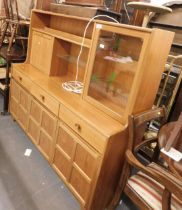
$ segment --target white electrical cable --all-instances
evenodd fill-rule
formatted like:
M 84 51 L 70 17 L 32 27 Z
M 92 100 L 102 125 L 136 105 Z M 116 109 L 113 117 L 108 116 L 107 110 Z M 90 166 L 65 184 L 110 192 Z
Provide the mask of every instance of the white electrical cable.
M 120 23 L 117 20 L 107 15 L 98 15 L 94 16 L 94 17 L 90 19 L 85 28 L 83 36 L 81 45 L 79 53 L 77 59 L 76 71 L 75 80 L 73 81 L 69 81 L 62 84 L 62 86 L 65 90 L 77 93 L 82 93 L 83 87 L 83 83 L 79 81 L 78 82 L 79 66 L 80 57 L 81 55 L 83 50 L 85 38 L 87 30 L 92 21 L 96 18 L 101 17 L 105 17 L 112 20 L 117 23 Z
M 124 2 L 124 8 L 129 21 L 130 21 L 130 17 L 128 11 L 126 7 L 126 4 Z

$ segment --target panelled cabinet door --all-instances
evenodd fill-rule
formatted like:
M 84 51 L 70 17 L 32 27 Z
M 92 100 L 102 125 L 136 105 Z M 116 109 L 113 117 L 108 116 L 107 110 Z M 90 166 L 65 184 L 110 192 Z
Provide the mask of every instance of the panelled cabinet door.
M 40 129 L 41 127 L 39 141 L 39 146 L 41 149 L 43 153 L 46 157 L 46 158 L 50 160 L 52 156 L 53 148 L 53 140 L 55 136 L 56 131 L 56 127 L 57 121 L 56 117 L 47 111 L 48 110 L 43 109 L 42 112 L 41 123 Z
M 70 180 L 70 184 L 73 190 L 75 191 L 83 205 L 85 205 L 90 197 L 93 189 L 94 182 L 96 178 L 96 173 L 99 167 L 99 154 L 81 142 L 77 142 L 73 163 L 73 167 L 71 173 Z
M 42 111 L 41 107 L 33 98 L 30 103 L 30 110 L 29 117 L 28 128 L 27 130 L 28 134 L 35 144 L 38 144 L 40 130 L 40 126 Z
M 10 110 L 12 114 L 15 118 L 17 120 L 18 120 L 22 128 L 25 130 L 27 129 L 28 118 L 29 104 L 30 100 L 30 96 L 28 92 L 24 90 L 23 89 L 13 78 L 11 81 L 11 103 Z
M 120 121 L 127 113 L 130 108 L 131 110 L 132 102 L 135 100 L 133 95 L 134 89 L 138 88 L 135 83 L 142 63 L 142 59 L 148 43 L 149 36 L 137 30 L 133 35 L 132 30 L 124 28 L 120 29 L 119 27 L 96 24 L 95 33 L 91 50 L 91 59 L 89 60 L 88 71 L 85 84 L 86 84 L 84 91 L 84 98 L 91 103 L 114 118 Z
M 55 153 L 53 160 L 53 165 L 56 170 L 61 177 L 68 182 L 69 180 L 71 170 L 72 166 L 73 157 L 75 152 L 76 144 L 76 142 L 74 138 L 74 134 L 73 136 L 68 129 L 68 128 L 65 127 L 62 122 L 60 122 L 58 128 L 57 136 L 56 140 Z
M 37 68 L 43 72 L 49 75 L 50 72 L 53 48 L 53 46 L 54 38 L 51 36 L 37 32 L 33 31 L 32 42 L 31 50 L 30 63 Z
M 53 141 L 55 137 L 56 130 L 57 118 L 43 107 L 42 105 L 33 98 L 32 98 L 30 102 L 30 110 L 28 126 L 28 135 L 37 146 L 43 154 L 47 160 L 51 161 L 53 153 Z
M 57 134 L 55 149 L 55 152 L 53 160 L 53 166 L 61 177 L 64 179 L 70 188 L 83 205 L 87 204 L 88 199 L 91 195 L 94 186 L 94 182 L 96 178 L 96 173 L 99 168 L 100 161 L 100 157 L 98 153 L 94 150 L 81 141 L 84 141 L 80 138 L 68 127 L 64 123 L 60 122 Z
M 14 118 L 17 119 L 18 117 L 18 108 L 20 93 L 20 86 L 16 83 L 14 79 L 12 79 L 11 82 L 11 95 L 10 93 L 11 97 L 10 110 L 10 111 Z
M 20 89 L 19 105 L 18 112 L 18 116 L 19 122 L 25 131 L 26 127 L 27 129 L 28 118 L 29 104 L 30 100 L 30 96 L 26 91 L 21 88 Z

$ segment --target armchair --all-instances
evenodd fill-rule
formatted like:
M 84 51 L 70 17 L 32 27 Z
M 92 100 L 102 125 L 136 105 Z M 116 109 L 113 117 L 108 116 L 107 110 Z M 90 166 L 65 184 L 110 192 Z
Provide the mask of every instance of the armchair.
M 137 116 L 129 116 L 129 138 L 128 147 L 126 153 L 126 159 L 123 167 L 121 176 L 113 198 L 108 208 L 109 210 L 113 210 L 119 202 L 120 197 L 123 192 L 134 202 L 139 209 L 146 210 L 177 210 L 182 209 L 182 202 L 181 198 L 182 192 L 182 180 L 178 179 L 175 175 L 170 172 L 156 163 L 152 162 L 147 165 L 143 165 L 135 156 L 135 150 L 145 144 L 149 143 L 149 139 L 148 141 L 139 142 L 137 138 L 141 126 L 146 124 L 147 121 L 165 116 L 165 108 L 158 108 L 142 113 Z M 137 169 L 138 172 L 132 176 L 133 168 Z M 142 135 L 141 133 L 139 139 L 141 139 Z

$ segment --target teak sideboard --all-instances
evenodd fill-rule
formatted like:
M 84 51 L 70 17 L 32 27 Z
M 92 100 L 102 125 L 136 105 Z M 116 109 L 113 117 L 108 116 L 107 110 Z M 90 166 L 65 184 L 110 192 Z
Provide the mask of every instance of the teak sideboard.
M 96 20 L 92 22 L 87 31 L 78 67 L 79 71 L 78 78 L 84 85 L 82 94 L 76 94 L 65 90 L 62 86 L 63 82 L 74 80 L 77 68 L 77 58 L 80 48 L 84 31 L 89 19 L 37 10 L 32 11 L 27 60 L 22 64 L 13 64 L 12 71 L 10 101 L 10 111 L 13 117 L 23 129 L 81 204 L 81 209 L 90 210 L 104 210 L 113 196 L 122 168 L 127 141 L 127 119 L 129 114 L 142 111 L 152 107 L 174 34 L 170 32 L 157 29 L 148 29 L 123 25 L 102 20 Z

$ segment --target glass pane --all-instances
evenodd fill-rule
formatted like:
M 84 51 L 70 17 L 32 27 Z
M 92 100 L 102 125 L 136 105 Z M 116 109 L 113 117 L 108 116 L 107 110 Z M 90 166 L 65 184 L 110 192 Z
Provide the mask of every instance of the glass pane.
M 129 96 L 132 86 L 135 73 L 138 63 L 143 42 L 144 41 L 140 38 L 118 34 L 111 32 L 106 32 L 101 30 L 97 46 L 96 54 L 89 86 L 88 91 L 88 95 L 101 103 L 117 113 L 122 114 L 127 104 Z

